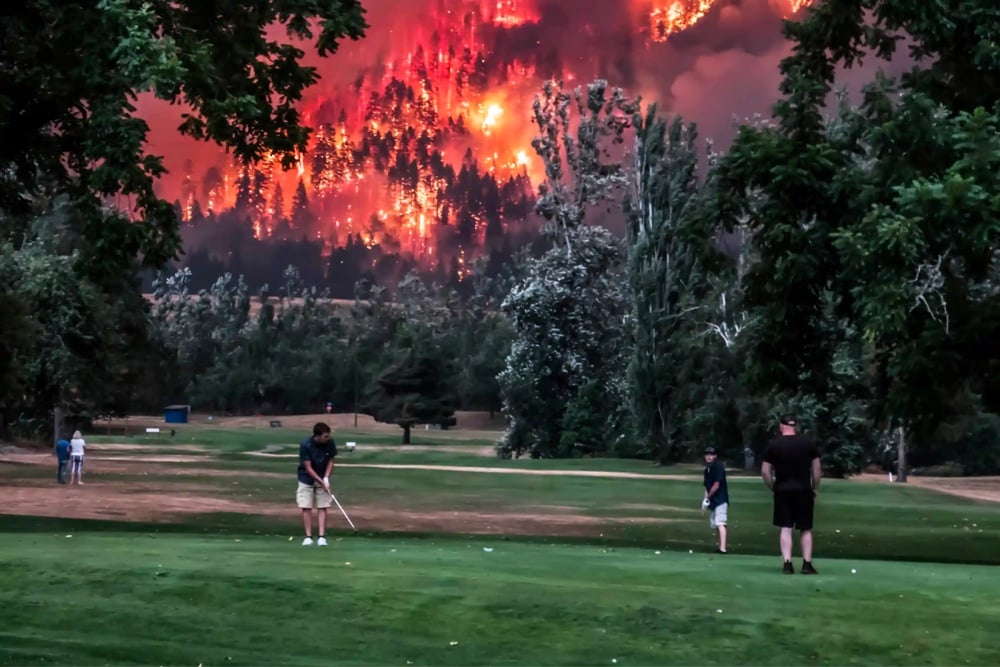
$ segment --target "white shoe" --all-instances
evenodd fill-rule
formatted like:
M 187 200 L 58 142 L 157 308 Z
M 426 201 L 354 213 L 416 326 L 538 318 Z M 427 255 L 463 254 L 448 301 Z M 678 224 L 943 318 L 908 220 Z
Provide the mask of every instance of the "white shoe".
M 325 537 L 319 537 L 317 542 L 317 546 L 323 547 L 327 546 L 327 541 Z
M 310 537 L 306 537 L 302 542 L 302 546 L 312 546 L 314 543 L 313 539 Z

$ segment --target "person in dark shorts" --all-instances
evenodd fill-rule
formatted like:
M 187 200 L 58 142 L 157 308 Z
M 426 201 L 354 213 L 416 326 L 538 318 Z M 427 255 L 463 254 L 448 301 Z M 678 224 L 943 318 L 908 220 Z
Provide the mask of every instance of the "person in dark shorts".
M 812 563 L 813 539 L 812 535 L 815 499 L 821 480 L 821 464 L 817 445 L 813 440 L 797 434 L 797 422 L 793 416 L 787 415 L 780 419 L 780 437 L 771 440 L 764 453 L 761 472 L 764 483 L 773 491 L 773 523 L 780 528 L 780 548 L 784 563 L 783 570 L 785 574 L 795 574 L 792 562 L 793 530 L 799 529 L 803 562 L 801 570 L 802 574 L 818 574 Z

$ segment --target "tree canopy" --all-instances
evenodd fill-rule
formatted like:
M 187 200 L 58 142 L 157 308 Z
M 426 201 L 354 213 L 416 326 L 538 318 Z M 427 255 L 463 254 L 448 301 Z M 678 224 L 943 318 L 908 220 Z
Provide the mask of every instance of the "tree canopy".
M 782 98 L 774 109 L 774 124 L 743 127 L 719 171 L 729 220 L 746 219 L 759 259 L 748 277 L 747 303 L 755 322 L 750 348 L 753 374 L 759 384 L 810 395 L 818 402 L 817 424 L 828 436 L 838 429 L 838 406 L 845 399 L 836 375 L 838 353 L 851 345 L 861 352 L 872 375 L 867 401 L 876 425 L 931 430 L 953 411 L 956 397 L 968 392 L 996 396 L 991 372 L 997 365 L 997 348 L 985 349 L 984 340 L 996 340 L 1000 301 L 997 244 L 1000 239 L 1000 182 L 996 179 L 1000 101 L 1000 8 L 990 0 L 938 4 L 914 0 L 832 0 L 817 4 L 800 23 L 785 23 L 794 51 L 782 64 Z M 914 64 L 897 79 L 881 73 L 865 87 L 859 104 L 853 105 L 844 94 L 830 114 L 838 72 L 873 57 L 888 61 L 904 44 Z
M 12 337 L 3 345 L 12 352 L 0 368 L 5 378 L 4 425 L 10 413 L 32 421 L 65 407 L 86 414 L 123 412 L 156 364 L 146 329 L 147 305 L 140 292 L 139 267 L 160 267 L 181 251 L 178 216 L 172 204 L 158 197 L 153 184 L 164 172 L 163 160 L 148 149 L 149 126 L 136 110 L 140 95 L 153 95 L 183 108 L 182 134 L 220 144 L 249 164 L 272 154 L 289 166 L 310 137 L 297 108 L 305 89 L 319 78 L 315 68 L 304 64 L 305 49 L 314 47 L 321 57 L 334 52 L 343 38 L 360 39 L 366 26 L 359 0 L 277 0 L 256 3 L 182 1 L 92 0 L 79 2 L 31 0 L 5 4 L 0 11 L 0 236 L 0 271 L 13 325 L 35 338 Z
M 315 68 L 302 64 L 305 46 L 311 41 L 321 56 L 335 52 L 342 38 L 360 39 L 366 26 L 360 0 L 276 0 L 257 3 L 180 1 L 94 0 L 79 2 L 31 0 L 5 4 L 0 13 L 0 146 L 0 210 L 9 216 L 27 213 L 27 196 L 49 187 L 70 195 L 73 206 L 83 214 L 87 240 L 100 247 L 130 256 L 140 254 L 147 265 L 158 266 L 178 252 L 177 219 L 170 204 L 155 195 L 154 180 L 165 172 L 161 158 L 147 152 L 148 124 L 135 113 L 138 96 L 148 93 L 186 109 L 180 132 L 231 148 L 237 157 L 251 163 L 272 152 L 290 167 L 297 151 L 304 151 L 309 134 L 296 107 L 305 89 L 319 78 Z M 125 218 L 103 218 L 96 213 L 109 201 L 125 209 Z

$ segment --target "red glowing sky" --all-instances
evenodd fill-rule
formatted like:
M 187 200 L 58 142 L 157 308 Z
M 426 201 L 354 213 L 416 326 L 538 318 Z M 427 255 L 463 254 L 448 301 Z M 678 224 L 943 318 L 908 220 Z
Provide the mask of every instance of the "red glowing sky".
M 780 33 L 780 21 L 799 0 L 657 0 L 631 0 L 624 6 L 604 0 L 523 0 L 518 10 L 540 20 L 509 31 L 500 47 L 512 54 L 557 52 L 569 74 L 581 83 L 601 75 L 650 101 L 657 101 L 664 110 L 698 122 L 703 136 L 711 136 L 722 146 L 732 137 L 733 120 L 766 113 L 777 97 L 778 63 L 790 50 Z M 431 31 L 427 18 L 442 0 L 426 0 L 403 3 L 395 0 L 366 0 L 369 34 L 360 42 L 345 42 L 338 54 L 325 60 L 311 54 L 306 59 L 320 70 L 321 82 L 308 91 L 303 109 L 314 109 L 355 79 L 359 71 L 392 61 L 415 48 Z M 160 190 L 169 196 L 179 188 L 184 162 L 189 159 L 199 166 L 215 164 L 220 154 L 219 148 L 182 137 L 176 132 L 181 109 L 144 96 L 139 111 L 151 126 L 150 150 L 163 155 L 170 173 L 163 180 Z M 496 88 L 495 100 L 504 110 L 497 129 L 506 137 L 527 147 L 533 132 L 529 122 L 531 91 Z M 650 15 L 656 11 L 676 17 L 679 9 L 700 14 L 699 20 L 660 43 L 650 38 Z

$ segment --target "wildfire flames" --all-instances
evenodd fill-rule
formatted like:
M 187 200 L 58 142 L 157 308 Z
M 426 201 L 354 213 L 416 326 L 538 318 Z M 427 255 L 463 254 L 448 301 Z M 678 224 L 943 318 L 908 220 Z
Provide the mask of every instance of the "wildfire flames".
M 648 28 L 651 40 L 655 42 L 665 42 L 674 34 L 692 27 L 700 21 L 715 5 L 720 4 L 720 0 L 673 0 L 669 3 L 658 0 L 654 4 L 649 13 Z M 785 17 L 793 15 L 812 4 L 815 0 L 776 0 L 776 4 Z
M 499 56 L 494 46 L 508 34 L 522 34 L 540 20 L 537 6 L 526 0 L 435 0 L 437 7 L 423 17 L 391 55 L 359 72 L 353 82 L 303 106 L 304 118 L 315 130 L 308 153 L 299 158 L 298 169 L 286 173 L 273 158 L 252 167 L 222 161 L 196 176 L 194 164 L 188 163 L 180 194 L 182 217 L 195 225 L 232 210 L 250 222 L 255 238 L 319 239 L 328 251 L 352 237 L 364 243 L 424 257 L 441 254 L 444 247 L 463 264 L 468 253 L 504 236 L 508 224 L 529 218 L 542 169 L 529 145 L 534 132 L 529 122 L 531 100 L 545 78 L 576 79 L 567 65 L 535 56 Z M 659 0 L 650 8 L 647 23 L 635 27 L 652 44 L 693 26 L 711 11 L 719 0 Z M 789 15 L 810 4 L 811 0 L 777 0 Z M 322 66 L 337 67 L 336 60 Z
M 794 14 L 809 6 L 813 3 L 813 0 L 788 0 L 789 8 L 790 13 Z
M 676 0 L 664 6 L 654 6 L 650 13 L 650 30 L 651 38 L 655 41 L 665 41 L 673 34 L 691 27 L 703 18 L 712 7 L 716 0 Z

